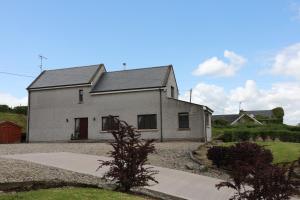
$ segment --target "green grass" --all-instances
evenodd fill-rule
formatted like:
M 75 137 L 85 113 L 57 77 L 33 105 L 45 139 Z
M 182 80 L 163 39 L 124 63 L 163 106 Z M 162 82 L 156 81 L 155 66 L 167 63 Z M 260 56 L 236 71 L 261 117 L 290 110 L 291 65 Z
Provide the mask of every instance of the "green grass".
M 35 191 L 15 193 L 16 194 L 1 194 L 0 196 L 0 200 L 92 200 L 90 199 L 97 200 L 145 200 L 145 198 L 137 196 L 106 190 L 90 188 L 58 188 L 54 189 L 43 189 Z
M 267 149 L 271 150 L 272 153 L 274 158 L 273 163 L 291 162 L 298 159 L 300 156 L 300 143 L 296 143 L 284 142 L 276 141 L 274 142 L 255 142 L 258 144 L 263 146 Z M 228 142 L 230 143 L 224 143 L 223 145 L 225 146 L 229 146 L 235 144 L 232 142 Z
M 10 121 L 15 123 L 22 127 L 22 132 L 26 132 L 27 123 L 27 119 L 25 115 L 12 113 L 6 113 L 0 112 L 0 121 Z

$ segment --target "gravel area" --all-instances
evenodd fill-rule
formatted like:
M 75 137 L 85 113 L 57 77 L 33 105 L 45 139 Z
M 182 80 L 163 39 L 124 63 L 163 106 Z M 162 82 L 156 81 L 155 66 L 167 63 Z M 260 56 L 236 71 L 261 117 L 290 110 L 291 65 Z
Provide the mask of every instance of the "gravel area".
M 55 168 L 27 162 L 0 158 L 0 183 L 18 181 L 33 181 L 56 180 L 68 181 L 82 183 L 87 183 L 98 184 L 104 181 L 100 179 L 89 175 L 84 175 L 77 173 Z M 216 177 L 220 176 L 218 174 L 212 173 L 206 170 L 200 170 L 199 165 L 193 162 L 190 158 L 188 152 L 197 149 L 201 143 L 197 142 L 167 142 L 163 143 L 157 143 L 155 144 L 157 151 L 156 153 L 149 156 L 149 162 L 153 165 L 176 169 Z M 86 154 L 107 156 L 107 153 L 112 149 L 109 144 L 101 143 L 33 143 L 29 144 L 0 144 L 0 155 L 27 153 L 65 152 L 82 153 Z

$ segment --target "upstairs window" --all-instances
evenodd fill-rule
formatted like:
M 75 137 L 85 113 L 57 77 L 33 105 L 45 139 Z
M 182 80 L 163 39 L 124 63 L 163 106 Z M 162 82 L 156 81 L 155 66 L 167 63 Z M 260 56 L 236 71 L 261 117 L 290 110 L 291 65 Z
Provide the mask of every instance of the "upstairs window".
M 171 98 L 174 98 L 175 94 L 174 88 L 175 87 L 171 86 Z
M 179 129 L 188 129 L 189 127 L 189 113 L 187 112 L 183 112 L 185 113 L 179 113 L 178 116 L 179 125 Z
M 79 90 L 79 103 L 83 103 L 83 90 L 81 90 L 83 89 Z
M 138 115 L 138 129 L 157 129 L 157 118 L 156 114 L 149 114 L 145 115 Z
M 106 131 L 117 130 L 119 126 L 118 122 L 119 121 L 115 120 L 120 118 L 117 116 L 104 116 L 106 117 L 102 117 L 102 131 Z

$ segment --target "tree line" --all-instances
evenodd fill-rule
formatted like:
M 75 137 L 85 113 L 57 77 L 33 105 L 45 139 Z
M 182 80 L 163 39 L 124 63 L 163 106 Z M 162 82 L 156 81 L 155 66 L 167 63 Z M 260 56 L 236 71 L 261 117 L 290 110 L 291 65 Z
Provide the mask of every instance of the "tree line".
M 27 115 L 27 106 L 20 106 L 10 107 L 7 105 L 4 104 L 0 105 L 0 112 L 9 113 L 13 113 Z

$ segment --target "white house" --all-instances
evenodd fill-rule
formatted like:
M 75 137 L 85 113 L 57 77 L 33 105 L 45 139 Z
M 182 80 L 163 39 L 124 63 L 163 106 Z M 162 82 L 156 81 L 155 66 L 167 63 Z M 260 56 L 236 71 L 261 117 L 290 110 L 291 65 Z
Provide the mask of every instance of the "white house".
M 112 120 L 108 116 L 113 116 L 125 121 L 134 126 L 141 132 L 143 138 L 154 138 L 161 141 L 181 139 L 186 140 L 211 140 L 211 115 L 213 111 L 205 106 L 178 100 L 178 89 L 174 72 L 172 65 L 110 72 L 106 72 L 104 64 L 96 65 L 43 71 L 32 83 L 27 89 L 29 95 L 27 140 L 30 142 L 53 141 L 68 141 L 72 139 L 91 140 L 103 140 L 112 139 L 112 135 L 108 132 L 113 126 Z

